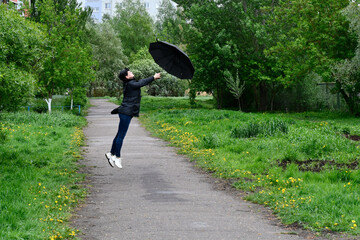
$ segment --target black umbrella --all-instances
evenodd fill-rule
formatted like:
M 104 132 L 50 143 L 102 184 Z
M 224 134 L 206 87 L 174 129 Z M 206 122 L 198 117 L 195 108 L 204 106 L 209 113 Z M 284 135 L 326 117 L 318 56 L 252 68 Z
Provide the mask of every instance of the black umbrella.
M 188 56 L 181 50 L 176 46 L 171 44 L 164 41 L 159 41 L 150 43 L 149 51 L 156 63 L 168 73 L 177 77 L 181 79 L 192 79 L 195 70 Z

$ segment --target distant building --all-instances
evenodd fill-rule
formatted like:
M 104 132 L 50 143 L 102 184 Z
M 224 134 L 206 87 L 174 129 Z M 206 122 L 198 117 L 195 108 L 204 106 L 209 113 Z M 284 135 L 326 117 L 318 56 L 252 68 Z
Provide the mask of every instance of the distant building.
M 10 2 L 14 3 L 19 10 L 21 6 L 22 6 L 23 2 L 19 0 L 0 0 L 0 3 L 8 4 Z
M 93 10 L 93 16 L 92 14 L 93 19 L 97 22 L 101 22 L 102 18 L 104 14 L 109 14 L 110 16 L 114 16 L 116 12 L 116 5 L 122 6 L 122 4 L 123 0 L 79 0 L 82 4 L 83 7 L 91 7 Z M 160 6 L 161 0 L 141 0 L 141 2 L 145 7 L 148 12 L 153 19 L 155 20 L 157 15 L 159 6 Z
M 9 4 L 11 1 L 14 5 L 15 4 L 17 10 L 21 10 L 21 9 L 24 5 L 23 1 L 19 0 L 0 0 L 0 4 Z M 24 11 L 22 12 L 21 16 L 27 17 L 29 16 L 29 12 L 27 8 L 25 7 Z M 29 7 L 31 4 L 31 0 L 29 0 Z
M 10 2 L 14 2 L 12 3 L 17 4 L 18 1 L 16 0 L 1 0 L 0 3 L 8 4 Z

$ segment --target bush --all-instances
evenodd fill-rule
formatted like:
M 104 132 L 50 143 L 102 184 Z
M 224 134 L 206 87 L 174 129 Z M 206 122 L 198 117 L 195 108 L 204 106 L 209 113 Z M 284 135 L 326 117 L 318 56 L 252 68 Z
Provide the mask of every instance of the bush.
M 33 74 L 34 69 L 41 68 L 40 60 L 42 55 L 41 50 L 45 40 L 45 36 L 41 30 L 39 25 L 31 21 L 27 21 L 21 16 L 17 10 L 11 8 L 5 4 L 0 4 L 0 34 L 1 32 L 0 42 L 0 110 L 15 111 L 20 107 L 33 95 L 35 82 L 35 78 Z M 37 66 L 33 65 L 38 62 Z
M 161 79 L 158 80 L 152 83 L 149 87 L 147 93 L 152 96 L 178 97 L 183 96 L 184 96 L 187 82 L 171 76 L 167 74 L 163 74 L 161 78 Z
M 283 120 L 277 119 L 273 119 L 275 120 L 267 120 L 263 122 L 261 122 L 251 121 L 243 125 L 233 128 L 231 132 L 231 136 L 234 138 L 248 138 L 255 137 L 260 135 L 267 136 L 273 136 L 278 133 L 282 133 L 287 134 L 288 132 L 288 124 Z
M 30 74 L 20 69 L 14 65 L 6 66 L 0 62 L 0 111 L 2 110 L 11 111 L 15 111 L 19 109 L 27 100 L 33 96 L 34 82 L 35 82 L 34 77 Z

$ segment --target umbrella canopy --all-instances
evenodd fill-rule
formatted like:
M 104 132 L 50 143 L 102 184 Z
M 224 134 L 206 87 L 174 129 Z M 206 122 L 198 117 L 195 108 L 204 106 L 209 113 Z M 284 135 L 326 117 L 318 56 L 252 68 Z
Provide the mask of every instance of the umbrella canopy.
M 195 70 L 188 56 L 181 50 L 176 46 L 171 44 L 164 41 L 159 41 L 150 43 L 149 51 L 156 63 L 168 73 L 177 77 L 181 79 L 192 79 Z

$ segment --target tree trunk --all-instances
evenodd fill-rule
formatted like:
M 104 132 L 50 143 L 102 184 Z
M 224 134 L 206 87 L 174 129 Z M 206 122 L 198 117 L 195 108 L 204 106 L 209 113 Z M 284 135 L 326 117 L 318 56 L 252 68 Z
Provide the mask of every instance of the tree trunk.
M 46 99 L 44 99 L 48 105 L 48 112 L 50 115 L 51 111 L 51 106 L 52 98 L 50 97 Z
M 273 111 L 274 109 L 274 105 L 275 97 L 277 93 L 276 86 L 276 85 L 273 81 L 272 86 L 271 92 L 270 109 L 271 107 L 270 111 Z
M 218 87 L 217 90 L 217 95 L 216 93 L 217 97 L 217 109 L 222 109 L 222 100 L 223 96 L 222 95 L 222 91 L 220 87 Z
M 267 111 L 267 87 L 265 82 L 261 82 L 259 86 L 260 88 L 260 111 Z
M 354 104 L 352 100 L 346 93 L 342 88 L 340 91 L 340 92 L 342 95 L 344 99 L 348 106 L 351 113 L 352 114 L 354 114 Z
M 257 110 L 258 112 L 259 110 L 259 101 L 260 103 L 259 99 L 259 95 L 258 93 L 256 84 L 254 84 L 253 87 L 254 95 L 255 103 L 255 107 Z
M 70 110 L 73 110 L 73 90 L 71 90 L 71 101 Z

